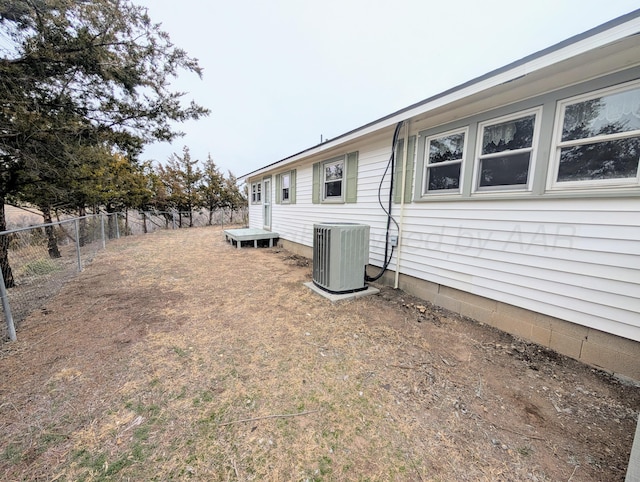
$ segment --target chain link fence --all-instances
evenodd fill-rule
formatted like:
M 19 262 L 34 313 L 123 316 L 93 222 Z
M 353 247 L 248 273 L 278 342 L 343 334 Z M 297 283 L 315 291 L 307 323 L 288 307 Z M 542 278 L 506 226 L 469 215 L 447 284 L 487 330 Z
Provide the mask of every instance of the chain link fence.
M 213 211 L 205 210 L 198 210 L 190 212 L 166 211 L 123 213 L 127 235 L 134 235 L 151 233 L 159 229 L 180 229 L 194 227 L 201 227 L 215 225 L 242 224 L 248 224 L 248 209 L 232 210 L 222 209 Z
M 24 319 L 31 311 L 42 308 L 48 299 L 58 293 L 63 284 L 84 268 L 94 257 L 100 249 L 104 249 L 108 240 L 118 238 L 121 231 L 122 218 L 116 213 L 112 214 L 93 215 L 0 232 L 0 262 L 2 278 L 0 282 L 3 312 L 5 320 L 3 338 L 15 339 L 15 325 Z
M 147 234 L 160 230 L 237 223 L 246 223 L 247 210 L 234 211 L 220 210 L 216 211 L 195 211 L 191 213 L 169 212 L 135 212 L 92 215 L 64 220 L 52 223 L 11 229 L 0 233 L 0 295 L 4 322 L 0 326 L 0 340 L 16 339 L 15 327 L 30 313 L 44 307 L 48 299 L 56 295 L 65 283 L 87 266 L 101 249 L 105 249 L 109 241 L 123 236 Z

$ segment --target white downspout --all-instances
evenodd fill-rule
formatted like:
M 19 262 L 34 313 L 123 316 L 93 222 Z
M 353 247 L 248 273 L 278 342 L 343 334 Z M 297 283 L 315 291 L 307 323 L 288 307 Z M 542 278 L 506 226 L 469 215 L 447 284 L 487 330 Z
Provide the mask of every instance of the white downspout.
M 405 195 L 405 190 L 407 167 L 409 143 L 409 132 L 410 122 L 408 119 L 405 123 L 405 137 L 404 135 L 403 163 L 401 187 L 401 196 L 400 215 L 398 231 L 398 242 L 396 258 L 395 274 L 394 289 L 398 289 L 399 285 L 400 261 L 401 259 L 402 243 L 403 221 L 404 217 Z

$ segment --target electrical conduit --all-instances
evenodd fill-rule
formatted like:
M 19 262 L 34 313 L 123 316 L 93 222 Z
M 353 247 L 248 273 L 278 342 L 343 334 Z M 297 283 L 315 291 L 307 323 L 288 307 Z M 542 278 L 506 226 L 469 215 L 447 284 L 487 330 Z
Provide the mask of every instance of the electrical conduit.
M 406 179 L 407 171 L 408 154 L 409 144 L 409 132 L 410 122 L 408 119 L 405 123 L 405 130 L 402 166 L 401 197 L 400 195 L 400 216 L 398 228 L 398 242 L 396 258 L 394 289 L 398 289 L 399 287 L 400 264 L 402 251 L 402 243 L 403 225 L 405 206 Z

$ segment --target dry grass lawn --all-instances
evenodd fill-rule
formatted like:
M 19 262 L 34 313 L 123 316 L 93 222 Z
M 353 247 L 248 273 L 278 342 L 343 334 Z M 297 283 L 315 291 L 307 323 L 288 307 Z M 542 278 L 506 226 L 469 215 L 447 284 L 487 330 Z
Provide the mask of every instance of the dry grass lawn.
M 104 251 L 44 309 L 31 315 L 18 329 L 18 343 L 0 345 L 0 480 L 131 480 L 416 481 L 613 481 L 623 480 L 640 404 L 640 388 L 623 384 L 599 372 L 387 288 L 380 295 L 333 305 L 301 284 L 311 278 L 308 261 L 279 249 L 235 249 L 225 243 L 219 228 L 199 228 L 121 239 Z

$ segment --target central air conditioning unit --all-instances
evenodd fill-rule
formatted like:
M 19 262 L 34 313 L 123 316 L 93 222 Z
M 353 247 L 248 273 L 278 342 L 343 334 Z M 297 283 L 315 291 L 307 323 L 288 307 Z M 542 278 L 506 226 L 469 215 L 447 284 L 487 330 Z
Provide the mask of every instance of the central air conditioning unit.
M 314 225 L 313 242 L 313 283 L 320 288 L 331 293 L 349 293 L 368 289 L 365 280 L 365 270 L 369 257 L 369 237 L 370 227 L 367 225 L 351 223 L 325 223 Z

